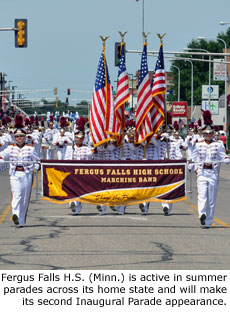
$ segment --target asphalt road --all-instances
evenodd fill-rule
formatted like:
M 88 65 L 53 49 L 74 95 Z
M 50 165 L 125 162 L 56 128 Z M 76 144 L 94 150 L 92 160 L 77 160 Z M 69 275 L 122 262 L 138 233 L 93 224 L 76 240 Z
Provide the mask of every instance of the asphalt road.
M 185 202 L 180 202 L 173 205 L 172 215 L 167 217 L 163 215 L 161 203 L 151 203 L 150 212 L 148 216 L 142 216 L 137 205 L 127 207 L 126 214 L 122 216 L 118 215 L 109 208 L 106 216 L 99 216 L 95 206 L 84 204 L 81 215 L 73 216 L 67 204 L 63 206 L 37 199 L 33 188 L 26 226 L 22 228 L 16 228 L 11 220 L 10 205 L 10 189 L 8 172 L 0 173 L 0 270 L 29 270 L 36 269 L 55 270 L 59 269 L 98 270 L 192 270 L 221 270 L 230 269 L 230 209 L 229 205 L 230 177 L 230 165 L 222 165 L 220 176 L 214 225 L 211 229 L 201 229 L 197 214 L 195 174 L 192 178 L 192 193 Z M 187 190 L 190 190 L 188 177 Z

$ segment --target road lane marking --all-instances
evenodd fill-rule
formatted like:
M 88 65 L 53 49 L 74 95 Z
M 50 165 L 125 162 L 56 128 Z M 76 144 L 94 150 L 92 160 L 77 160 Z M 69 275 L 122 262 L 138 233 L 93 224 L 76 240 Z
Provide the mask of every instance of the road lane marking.
M 124 219 L 128 219 L 141 221 L 145 221 L 149 218 L 145 217 L 135 217 L 124 215 L 113 215 L 115 216 L 107 215 L 96 215 L 92 216 L 88 216 L 88 217 L 92 218 L 112 218 L 119 218 L 117 217 Z M 69 218 L 73 219 L 73 216 L 77 218 L 86 218 L 87 216 L 79 214 L 80 215 L 64 215 L 44 216 L 42 217 L 51 218 Z
M 216 226 L 217 224 L 227 228 L 230 228 L 230 224 L 228 224 L 220 219 L 216 217 L 214 217 L 213 221 L 213 225 Z M 194 209 L 190 209 L 187 211 L 191 212 L 196 213 L 194 214 L 198 213 L 198 207 L 191 203 L 186 200 L 183 202 Z M 196 211 L 196 212 L 194 211 L 195 209 Z M 195 216 L 198 217 L 198 215 Z
M 8 215 L 11 209 L 11 205 L 8 205 L 6 209 L 4 210 L 0 216 L 0 224 L 2 224 L 5 219 Z
M 214 218 L 214 222 L 216 222 L 218 224 L 223 226 L 227 228 L 230 228 L 230 224 L 228 224 L 225 222 L 215 217 Z
M 34 180 L 33 184 L 32 189 L 36 189 L 36 176 L 34 176 Z M 39 170 L 38 172 L 38 183 L 39 181 L 41 176 L 41 172 Z
M 8 215 L 11 210 L 11 205 L 12 204 L 8 205 L 6 209 L 1 213 L 3 214 L 0 214 L 0 224 L 2 224 Z M 36 176 L 32 187 L 34 190 L 36 187 Z M 38 180 L 39 182 L 40 175 L 40 171 L 38 174 Z M 11 215 L 9 220 L 12 221 L 12 218 Z

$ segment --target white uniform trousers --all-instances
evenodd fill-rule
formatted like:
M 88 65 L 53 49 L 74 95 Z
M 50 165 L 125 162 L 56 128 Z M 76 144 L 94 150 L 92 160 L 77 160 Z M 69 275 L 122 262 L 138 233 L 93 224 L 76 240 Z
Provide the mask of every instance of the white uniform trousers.
M 101 215 L 105 215 L 106 213 L 106 208 L 108 208 L 104 205 L 101 205 Z
M 203 169 L 202 172 L 199 172 L 197 178 L 198 201 L 198 207 L 199 219 L 203 213 L 204 214 L 206 215 L 206 219 L 205 224 L 210 225 L 212 224 L 214 216 L 215 207 L 216 201 L 216 197 L 218 185 L 218 170 L 215 170 Z
M 40 155 L 41 159 L 45 159 L 43 160 L 47 159 L 47 149 L 41 149 L 41 154 Z
M 118 214 L 121 215 L 125 214 L 125 212 L 126 206 L 122 205 L 118 206 Z
M 53 160 L 54 159 L 54 155 L 55 151 L 54 149 L 47 149 L 47 160 Z
M 75 211 L 74 209 L 73 214 L 80 214 L 82 207 L 81 202 L 77 201 L 75 203 Z
M 146 202 L 145 204 L 144 202 L 144 212 L 143 210 L 142 214 L 146 215 L 144 214 L 148 214 L 150 202 Z
M 66 148 L 58 148 L 57 151 L 57 156 L 58 160 L 64 160 L 65 158 L 66 152 Z
M 11 201 L 12 209 L 12 214 L 16 214 L 18 216 L 19 220 L 19 225 L 24 225 L 26 221 L 26 218 L 29 202 L 32 186 L 33 174 L 32 172 L 28 173 L 26 173 L 23 171 L 16 171 L 15 174 L 10 176 L 10 180 L 12 196 L 12 203 Z

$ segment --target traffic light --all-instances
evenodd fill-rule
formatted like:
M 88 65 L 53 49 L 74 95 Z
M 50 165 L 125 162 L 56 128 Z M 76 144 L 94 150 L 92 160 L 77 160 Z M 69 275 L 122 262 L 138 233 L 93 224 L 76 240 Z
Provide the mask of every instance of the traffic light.
M 119 66 L 120 65 L 121 49 L 121 43 L 119 42 L 115 42 L 115 66 Z M 126 50 L 125 47 L 125 42 L 124 45 L 124 51 Z
M 27 19 L 15 19 L 15 47 L 23 48 L 27 47 L 27 36 L 28 38 L 27 29 Z
M 58 97 L 56 97 L 56 108 L 58 108 Z
M 54 95 L 57 95 L 57 88 L 54 88 Z
M 67 91 L 67 95 L 70 95 L 70 89 L 68 87 Z
M 68 105 L 69 104 L 69 100 L 67 96 L 66 98 L 66 104 Z

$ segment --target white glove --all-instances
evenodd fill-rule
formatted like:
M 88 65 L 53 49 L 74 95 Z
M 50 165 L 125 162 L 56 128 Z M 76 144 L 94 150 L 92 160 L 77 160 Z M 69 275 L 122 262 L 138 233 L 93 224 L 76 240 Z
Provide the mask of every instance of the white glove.
M 41 164 L 37 163 L 33 165 L 35 166 L 34 167 L 37 171 L 40 170 L 40 165 Z
M 230 163 L 230 159 L 229 158 L 225 158 L 224 161 L 225 164 L 229 164 Z

